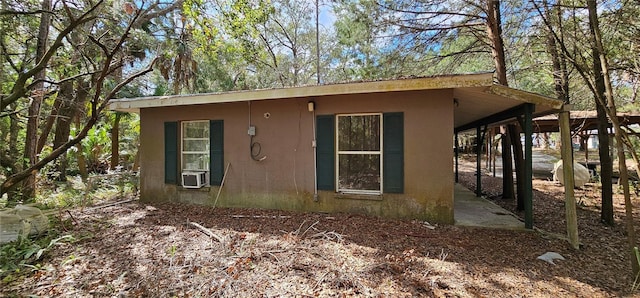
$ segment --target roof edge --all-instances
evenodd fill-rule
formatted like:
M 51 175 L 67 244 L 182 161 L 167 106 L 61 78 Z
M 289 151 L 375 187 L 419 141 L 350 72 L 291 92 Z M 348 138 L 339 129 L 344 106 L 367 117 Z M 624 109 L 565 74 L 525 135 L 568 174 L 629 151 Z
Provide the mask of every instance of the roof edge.
M 114 99 L 109 104 L 109 109 L 119 111 L 138 112 L 140 108 L 145 108 L 190 105 L 217 103 L 239 102 L 274 99 L 314 97 L 336 95 L 406 91 L 461 88 L 468 87 L 493 86 L 493 73 L 480 73 L 478 74 L 462 74 L 403 79 L 363 82 L 357 82 L 297 87 L 246 91 L 238 91 L 202 94 L 147 97 Z
M 553 109 L 561 109 L 564 103 L 562 101 L 548 97 L 542 95 L 521 90 L 512 88 L 502 85 L 494 84 L 486 90 L 486 92 L 492 94 L 515 99 L 523 102 L 536 104 L 537 105 L 543 105 L 549 107 Z

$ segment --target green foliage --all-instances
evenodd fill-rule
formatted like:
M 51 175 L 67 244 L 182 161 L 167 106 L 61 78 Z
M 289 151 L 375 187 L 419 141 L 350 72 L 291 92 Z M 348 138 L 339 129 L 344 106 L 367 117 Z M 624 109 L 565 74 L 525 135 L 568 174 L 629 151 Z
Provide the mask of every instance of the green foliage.
M 134 172 L 124 171 L 115 174 L 99 175 L 90 175 L 86 183 L 77 176 L 71 177 L 65 182 L 52 182 L 41 189 L 36 198 L 36 202 L 41 204 L 49 208 L 64 208 L 82 206 L 88 206 L 102 202 L 136 196 L 138 192 L 139 178 Z
M 43 268 L 39 261 L 46 257 L 48 253 L 52 251 L 56 245 L 67 242 L 71 242 L 75 241 L 74 237 L 70 235 L 59 236 L 55 230 L 50 230 L 49 233 L 42 237 L 34 239 L 28 238 L 21 238 L 15 241 L 0 246 L 0 278 L 5 282 L 16 279 L 21 273 L 32 271 L 42 270 Z
M 90 129 L 86 138 L 82 141 L 83 153 L 85 157 L 89 171 L 93 171 L 93 172 L 106 170 L 105 165 L 108 164 L 108 159 L 110 155 L 111 145 L 111 138 L 109 133 L 111 129 L 110 125 L 107 123 L 103 123 Z

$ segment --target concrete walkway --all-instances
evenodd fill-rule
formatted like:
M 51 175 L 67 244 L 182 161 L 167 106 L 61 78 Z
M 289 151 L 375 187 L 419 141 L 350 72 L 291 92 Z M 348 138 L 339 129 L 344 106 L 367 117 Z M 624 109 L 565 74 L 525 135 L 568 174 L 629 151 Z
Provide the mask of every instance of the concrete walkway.
M 455 184 L 454 197 L 454 215 L 455 225 L 515 230 L 525 230 L 524 223 L 519 220 L 508 211 L 497 205 L 485 199 L 476 197 L 472 191 L 459 184 Z

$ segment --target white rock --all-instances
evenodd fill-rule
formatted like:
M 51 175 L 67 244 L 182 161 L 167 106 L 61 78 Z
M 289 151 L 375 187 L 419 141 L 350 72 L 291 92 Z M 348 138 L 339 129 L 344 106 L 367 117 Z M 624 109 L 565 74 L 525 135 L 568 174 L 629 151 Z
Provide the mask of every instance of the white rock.
M 1 244 L 17 240 L 20 235 L 24 233 L 24 223 L 21 217 L 17 215 L 13 214 L 9 212 L 0 212 L 0 244 Z
M 583 187 L 590 179 L 590 173 L 588 169 L 582 165 L 574 161 L 574 182 L 576 187 Z M 564 184 L 564 177 L 562 160 L 555 163 L 554 168 L 552 172 L 554 181 L 558 181 L 562 184 Z
M 565 258 L 558 253 L 554 252 L 547 252 L 542 255 L 538 256 L 537 259 L 545 261 L 551 264 L 555 265 L 554 260 L 558 259 L 561 260 L 565 260 Z
M 20 205 L 14 206 L 15 214 L 21 217 L 29 226 L 28 233 L 32 235 L 42 233 L 48 230 L 49 226 L 49 222 L 48 217 L 45 216 L 39 208 L 28 206 Z
M 7 210 L 0 213 L 0 244 L 12 241 L 17 240 L 19 236 L 26 237 L 30 235 L 38 234 L 46 231 L 49 227 L 49 220 L 47 216 L 43 215 L 42 211 L 35 207 L 21 205 L 17 205 L 14 209 Z

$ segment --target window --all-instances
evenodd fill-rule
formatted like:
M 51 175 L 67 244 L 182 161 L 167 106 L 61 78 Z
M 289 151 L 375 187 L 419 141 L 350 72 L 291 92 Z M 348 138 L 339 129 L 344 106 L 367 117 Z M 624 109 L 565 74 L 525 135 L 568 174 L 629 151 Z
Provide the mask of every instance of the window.
M 317 144 L 316 161 L 317 177 L 316 184 L 319 190 L 332 191 L 338 191 L 367 194 L 396 193 L 404 193 L 404 112 L 389 112 L 381 114 L 369 114 L 337 115 L 316 115 L 316 134 Z M 363 125 L 359 134 L 362 140 L 367 139 L 369 143 L 355 139 L 358 134 L 353 124 L 359 120 L 363 122 L 367 121 L 370 129 L 365 130 Z M 356 173 L 357 158 L 361 160 L 360 164 L 368 164 L 371 168 L 367 170 L 361 168 L 361 173 Z M 341 137 L 345 140 L 339 150 L 336 145 Z M 362 146 L 369 146 L 366 150 L 356 149 L 359 142 Z M 359 181 L 356 174 L 366 178 Z M 339 121 L 342 125 L 339 132 L 337 128 Z M 382 131 L 375 130 L 375 127 L 382 127 Z M 382 155 L 379 154 L 380 147 L 382 147 Z M 342 155 L 343 162 L 338 161 Z M 338 170 L 341 164 L 343 166 L 342 170 Z M 383 137 L 375 137 L 380 135 L 380 131 Z M 352 164 L 349 164 L 350 160 L 354 160 Z M 375 171 L 375 167 L 382 168 Z M 351 140 L 348 138 L 351 131 Z M 378 177 L 375 180 L 369 177 Z M 340 117 L 343 120 L 335 120 Z M 379 126 L 375 126 L 376 120 Z
M 336 142 L 338 146 L 336 162 L 337 174 L 337 191 L 342 192 L 366 194 L 382 194 L 382 167 L 383 163 L 382 144 L 382 114 L 376 114 L 363 114 L 337 115 L 337 126 Z
M 181 167 L 183 171 L 201 171 L 208 172 L 210 167 L 210 144 L 209 121 L 184 121 L 182 124 L 182 128 Z
M 165 184 L 180 184 L 180 178 L 181 172 L 190 171 L 207 172 L 207 184 L 212 185 L 221 185 L 224 168 L 224 124 L 223 120 L 200 121 L 164 122 L 164 160 Z

